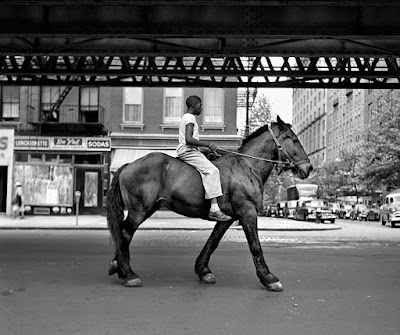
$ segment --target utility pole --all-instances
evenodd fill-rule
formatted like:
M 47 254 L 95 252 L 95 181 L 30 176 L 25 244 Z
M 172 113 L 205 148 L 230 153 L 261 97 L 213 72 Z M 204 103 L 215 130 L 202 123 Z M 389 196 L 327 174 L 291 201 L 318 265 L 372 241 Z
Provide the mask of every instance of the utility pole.
M 238 92 L 238 101 L 237 103 L 238 107 L 244 107 L 246 108 L 245 113 L 246 111 L 246 121 L 245 125 L 244 136 L 245 138 L 249 136 L 250 132 L 250 110 L 254 103 L 257 95 L 257 88 L 250 88 L 248 85 L 245 92 Z M 248 57 L 247 63 L 249 71 L 250 71 L 252 65 L 253 59 L 252 57 Z

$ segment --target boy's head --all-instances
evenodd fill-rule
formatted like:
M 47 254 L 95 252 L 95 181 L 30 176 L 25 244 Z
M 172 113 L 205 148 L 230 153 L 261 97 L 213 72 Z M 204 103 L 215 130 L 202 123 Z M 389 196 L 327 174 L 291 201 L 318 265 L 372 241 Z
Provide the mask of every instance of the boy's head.
M 198 96 L 194 95 L 190 96 L 186 99 L 186 104 L 187 108 L 193 107 L 195 104 L 201 102 L 201 100 Z

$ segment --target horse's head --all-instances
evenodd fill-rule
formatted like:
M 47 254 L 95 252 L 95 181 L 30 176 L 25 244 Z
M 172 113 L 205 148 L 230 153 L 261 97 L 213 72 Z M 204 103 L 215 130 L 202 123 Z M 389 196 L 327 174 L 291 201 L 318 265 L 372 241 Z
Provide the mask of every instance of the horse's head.
M 277 122 L 272 124 L 271 129 L 271 134 L 275 137 L 278 153 L 279 160 L 287 160 L 291 163 L 283 167 L 284 170 L 288 170 L 291 169 L 299 178 L 304 179 L 308 177 L 313 168 L 307 155 L 298 138 L 292 130 L 291 126 L 282 121 L 278 115 Z

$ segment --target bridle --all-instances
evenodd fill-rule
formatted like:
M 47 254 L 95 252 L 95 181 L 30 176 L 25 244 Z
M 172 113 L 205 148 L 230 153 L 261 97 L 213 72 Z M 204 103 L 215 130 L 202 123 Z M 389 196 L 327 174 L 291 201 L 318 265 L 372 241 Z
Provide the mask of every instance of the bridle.
M 283 170 L 288 170 L 294 168 L 299 165 L 307 163 L 310 163 L 310 160 L 308 159 L 298 161 L 294 161 L 293 157 L 287 152 L 279 142 L 277 138 L 272 131 L 271 127 L 267 127 L 276 145 L 278 152 L 278 160 L 272 160 L 253 156 L 245 154 L 218 148 L 218 151 L 221 151 L 229 153 L 258 160 L 265 161 L 273 163 L 279 172 L 279 174 Z
M 274 134 L 271 128 L 271 127 L 268 128 L 273 139 L 277 147 L 278 153 L 278 169 L 283 167 L 279 167 L 279 165 L 284 165 L 283 170 L 288 170 L 302 164 L 310 163 L 310 161 L 308 158 L 303 160 L 298 161 L 294 161 L 294 159 L 293 158 L 279 142 L 277 138 Z M 286 160 L 283 160 L 284 155 L 286 158 Z

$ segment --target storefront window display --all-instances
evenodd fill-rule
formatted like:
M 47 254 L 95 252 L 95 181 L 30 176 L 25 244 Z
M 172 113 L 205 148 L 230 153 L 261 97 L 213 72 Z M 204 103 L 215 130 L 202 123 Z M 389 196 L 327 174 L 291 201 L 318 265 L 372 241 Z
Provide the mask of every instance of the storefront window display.
M 85 207 L 97 207 L 98 205 L 98 172 L 85 172 L 85 180 L 84 199 L 84 203 Z
M 56 205 L 69 206 L 73 205 L 73 171 L 72 166 L 52 165 L 38 165 L 20 164 L 16 163 L 14 167 L 15 173 L 15 179 L 21 182 L 24 189 L 25 203 L 29 205 Z

